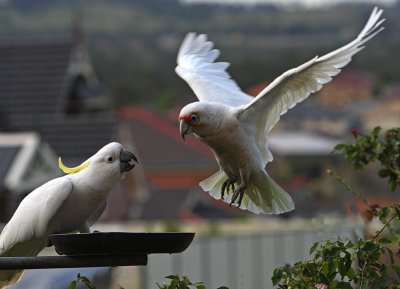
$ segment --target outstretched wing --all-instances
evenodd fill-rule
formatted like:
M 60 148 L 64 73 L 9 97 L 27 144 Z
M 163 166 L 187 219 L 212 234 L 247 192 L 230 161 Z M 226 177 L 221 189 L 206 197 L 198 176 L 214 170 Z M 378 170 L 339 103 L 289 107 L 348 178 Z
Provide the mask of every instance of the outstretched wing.
M 3 230 L 0 236 L 0 255 L 12 249 L 16 244 L 28 242 L 34 239 L 40 239 L 45 237 L 48 225 L 51 219 L 70 194 L 73 188 L 72 182 L 66 178 L 63 177 L 52 180 L 38 188 L 28 195 L 21 203 L 14 214 L 11 219 Z
M 207 36 L 203 34 L 197 35 L 194 33 L 188 33 L 184 39 L 178 52 L 177 61 L 178 65 L 175 70 L 178 75 L 187 82 L 200 101 L 217 102 L 232 106 L 238 106 L 248 104 L 253 98 L 242 91 L 226 70 L 229 65 L 227 62 L 214 62 L 218 57 L 220 53 L 218 49 L 213 49 L 214 43 L 207 40 Z
M 283 114 L 289 109 L 305 99 L 312 93 L 320 90 L 323 84 L 327 83 L 342 70 L 339 70 L 351 61 L 352 56 L 364 48 L 363 44 L 372 38 L 381 31 L 384 27 L 379 27 L 385 19 L 379 20 L 383 11 L 375 7 L 367 23 L 355 40 L 340 48 L 321 57 L 316 57 L 300 66 L 287 71 L 277 78 L 247 105 L 243 109 L 238 112 L 238 118 L 251 129 L 257 128 L 258 133 L 257 138 L 259 146 L 265 146 L 266 139 L 266 135 Z

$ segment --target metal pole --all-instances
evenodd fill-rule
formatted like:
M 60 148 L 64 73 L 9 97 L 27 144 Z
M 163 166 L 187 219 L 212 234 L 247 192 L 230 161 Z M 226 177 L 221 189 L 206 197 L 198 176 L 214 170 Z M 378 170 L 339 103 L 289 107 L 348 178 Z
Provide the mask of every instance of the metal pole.
M 59 268 L 69 268 L 92 267 L 103 267 L 126 266 L 136 266 L 140 265 L 143 266 L 147 265 L 147 261 L 148 259 L 146 254 L 140 254 L 136 255 L 90 255 L 68 256 L 47 256 L 25 257 L 0 257 L 0 270 L 29 269 Z

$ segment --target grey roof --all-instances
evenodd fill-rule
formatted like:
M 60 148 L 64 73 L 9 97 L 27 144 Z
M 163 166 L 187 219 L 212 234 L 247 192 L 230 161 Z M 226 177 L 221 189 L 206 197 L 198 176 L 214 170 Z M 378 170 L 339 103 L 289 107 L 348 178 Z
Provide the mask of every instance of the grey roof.
M 303 103 L 298 105 L 294 108 L 290 110 L 290 112 L 286 114 L 282 117 L 282 120 L 287 121 L 299 122 L 305 119 L 310 119 L 314 120 L 327 119 L 335 120 L 350 116 L 350 113 L 346 111 L 344 113 L 343 109 L 334 109 L 329 107 L 318 105 L 311 103 Z
M 105 106 L 109 104 L 95 77 L 86 51 L 80 43 L 75 43 L 71 40 L 50 39 L 37 41 L 22 41 L 0 44 L 0 108 L 0 131 L 34 131 L 39 132 L 44 141 L 48 142 L 57 154 L 63 156 L 64 160 L 73 162 L 83 160 L 90 156 L 101 147 L 114 139 L 116 130 L 116 120 Z M 68 111 L 72 108 L 76 109 L 78 105 L 78 111 Z M 86 106 L 93 105 L 92 109 Z
M 36 42 L 31 43 L 22 43 L 4 44 L 0 45 L 0 81 L 1 85 L 0 92 L 0 105 L 2 112 L 7 118 L 8 123 L 14 126 L 18 127 L 30 122 L 53 115 L 56 113 L 61 100 L 61 94 L 72 49 L 72 43 L 64 42 L 58 42 L 54 43 L 48 42 Z
M 96 115 L 84 115 L 71 117 L 48 119 L 36 124 L 26 125 L 26 129 L 37 131 L 50 145 L 57 154 L 62 157 L 66 164 L 77 164 L 91 156 L 99 149 L 108 143 L 115 140 L 117 132 L 117 120 L 110 115 L 104 114 L 100 116 Z
M 19 144 L 18 146 L 0 147 L 0 187 L 3 183 L 6 177 L 10 167 L 20 148 Z

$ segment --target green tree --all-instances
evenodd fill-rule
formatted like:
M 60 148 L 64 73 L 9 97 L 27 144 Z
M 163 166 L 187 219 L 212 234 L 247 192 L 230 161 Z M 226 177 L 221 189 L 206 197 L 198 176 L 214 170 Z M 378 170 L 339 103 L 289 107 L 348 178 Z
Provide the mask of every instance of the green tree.
M 368 208 L 365 212 L 367 222 L 377 217 L 383 224 L 381 229 L 367 239 L 359 238 L 355 241 L 338 239 L 314 243 L 310 250 L 311 259 L 275 269 L 272 278 L 272 283 L 279 288 L 317 288 L 321 289 L 350 288 L 400 288 L 400 266 L 397 260 L 400 256 L 399 243 L 400 235 L 395 226 L 400 221 L 400 204 L 395 204 L 388 207 L 382 207 L 377 204 L 370 204 L 367 199 L 353 189 L 349 183 L 329 169 L 327 173 L 334 177 L 359 199 L 365 203 Z M 361 170 L 373 163 L 378 163 L 379 167 L 378 176 L 387 179 L 387 187 L 389 191 L 394 191 L 400 184 L 400 128 L 394 128 L 385 132 L 383 137 L 380 136 L 382 128 L 376 127 L 368 135 L 363 135 L 357 130 L 351 131 L 356 141 L 352 144 L 340 144 L 336 146 L 334 152 L 344 154 L 344 158 L 352 164 L 356 170 Z

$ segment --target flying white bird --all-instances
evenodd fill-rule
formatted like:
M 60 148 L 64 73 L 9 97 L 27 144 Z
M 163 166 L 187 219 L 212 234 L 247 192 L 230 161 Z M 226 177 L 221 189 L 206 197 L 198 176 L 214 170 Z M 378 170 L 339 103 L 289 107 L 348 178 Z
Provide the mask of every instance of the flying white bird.
M 49 245 L 49 235 L 55 233 L 66 233 L 75 231 L 84 232 L 90 232 L 89 227 L 100 217 L 106 206 L 109 193 L 120 181 L 123 176 L 135 166 L 137 160 L 134 154 L 124 149 L 121 144 L 113 142 L 105 146 L 78 167 L 74 168 L 66 168 L 59 159 L 60 167 L 67 175 L 51 180 L 33 191 L 25 197 L 8 223 L 3 230 L 0 236 L 0 257 L 35 256 L 44 248 Z M 22 275 L 24 270 L 5 270 L 0 272 L 0 288 L 8 286 L 18 281 Z
M 199 184 L 204 191 L 208 191 L 214 198 L 223 200 L 231 205 L 236 203 L 238 207 L 255 213 L 278 214 L 294 210 L 294 204 L 291 198 L 266 172 L 265 167 L 273 158 L 268 148 L 268 134 L 277 121 L 286 111 L 305 99 L 312 93 L 317 91 L 351 61 L 352 56 L 364 48 L 363 44 L 372 38 L 382 30 L 380 26 L 385 19 L 379 19 L 383 11 L 375 7 L 372 12 L 367 23 L 356 39 L 342 47 L 321 57 L 316 57 L 305 63 L 282 74 L 271 83 L 254 98 L 244 93 L 226 71 L 230 63 L 222 62 L 214 62 L 219 55 L 219 50 L 213 48 L 214 44 L 207 40 L 206 35 L 187 34 L 178 51 L 176 73 L 187 82 L 200 101 L 189 104 L 182 109 L 179 116 L 181 134 L 183 138 L 191 132 L 211 148 L 220 167 L 219 171 Z

